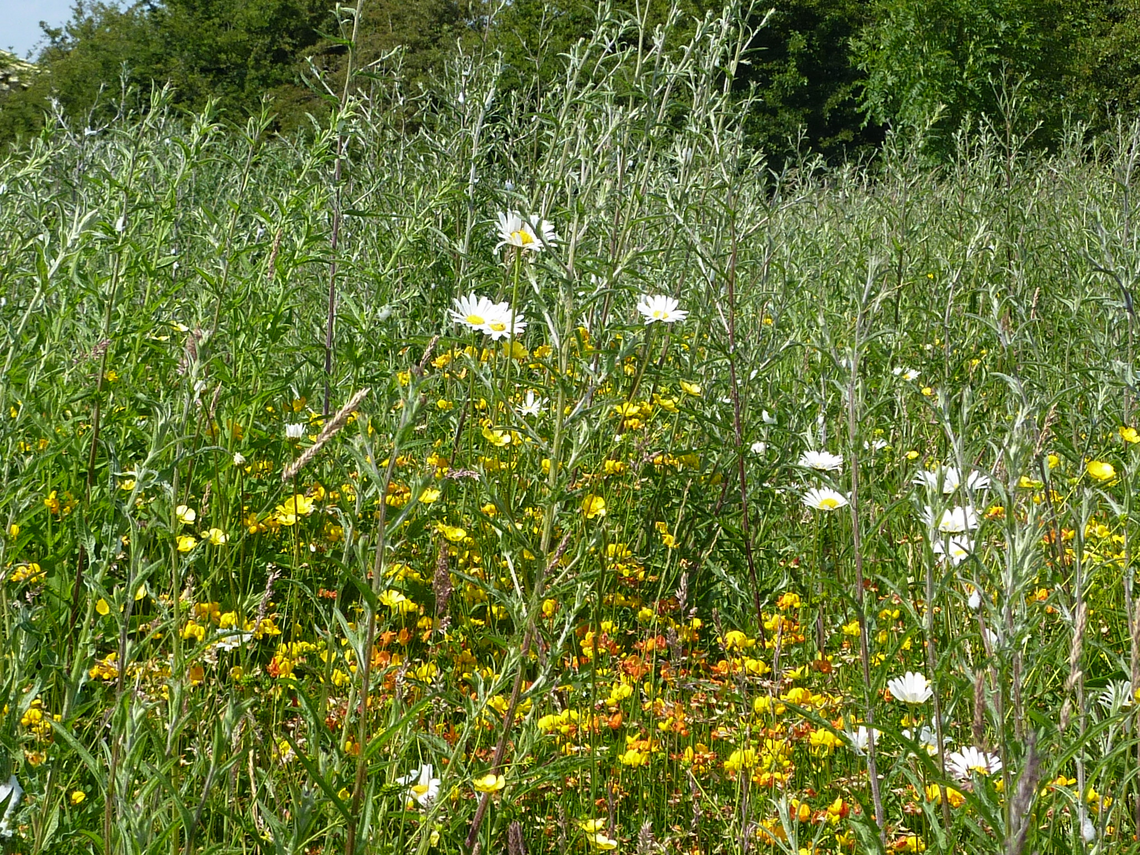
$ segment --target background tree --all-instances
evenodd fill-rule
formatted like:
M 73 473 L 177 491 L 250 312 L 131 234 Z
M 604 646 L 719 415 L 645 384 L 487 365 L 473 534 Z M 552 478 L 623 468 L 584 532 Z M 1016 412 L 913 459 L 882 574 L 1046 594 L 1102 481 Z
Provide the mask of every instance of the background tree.
M 65 113 L 85 120 L 101 102 L 110 109 L 110 102 L 121 97 L 121 82 L 150 82 L 157 59 L 157 46 L 147 7 L 139 2 L 123 10 L 111 4 L 80 2 L 75 5 L 72 19 L 62 28 L 45 28 L 48 43 L 37 60 L 39 72 L 27 89 L 12 92 L 0 107 L 0 140 L 11 140 L 34 132 L 42 123 L 51 98 L 55 98 Z
M 871 5 L 869 20 L 853 41 L 855 63 L 866 75 L 862 85 L 862 108 L 870 121 L 929 134 L 927 139 L 935 148 L 947 146 L 951 135 L 967 116 L 1003 118 L 1002 101 L 1013 86 L 1022 97 L 1018 118 L 1023 130 L 1044 124 L 1043 140 L 1056 131 L 1065 115 L 1065 102 L 1060 96 L 1070 75 L 1070 54 L 1064 42 L 1066 14 L 1061 0 L 879 0 Z
M 263 95 L 275 102 L 280 124 L 283 109 L 287 125 L 296 125 L 295 109 L 314 106 L 317 100 L 299 83 L 300 64 L 333 26 L 329 0 L 245 0 L 237 4 L 231 0 L 167 0 L 150 8 L 149 20 L 161 49 L 161 59 L 151 71 L 153 77 L 170 82 L 175 88 L 178 102 L 197 109 L 209 98 L 217 99 L 223 114 L 234 118 L 257 110 Z
M 833 162 L 875 148 L 882 141 L 882 129 L 876 122 L 864 123 L 858 100 L 865 75 L 853 62 L 849 43 L 862 28 L 872 23 L 869 6 L 859 0 L 790 0 L 771 9 L 764 26 L 758 30 L 751 44 L 748 65 L 737 86 L 754 86 L 760 98 L 747 122 L 751 140 L 766 152 L 775 167 L 801 147 L 820 153 Z M 763 16 L 754 12 L 754 25 Z

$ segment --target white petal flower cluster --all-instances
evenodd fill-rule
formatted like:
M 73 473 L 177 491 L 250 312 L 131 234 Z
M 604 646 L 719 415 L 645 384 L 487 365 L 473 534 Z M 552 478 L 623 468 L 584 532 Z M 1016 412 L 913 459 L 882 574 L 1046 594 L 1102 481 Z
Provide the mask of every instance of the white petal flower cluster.
M 397 783 L 407 787 L 407 794 L 409 798 L 409 805 L 414 804 L 425 810 L 430 808 L 438 797 L 440 789 L 440 779 L 433 777 L 433 765 L 424 763 L 420 768 L 397 780 Z
M 682 321 L 687 317 L 688 311 L 679 308 L 679 303 L 676 299 L 663 295 L 653 295 L 651 296 L 643 296 L 637 304 L 637 310 L 643 317 L 646 325 L 657 322 L 670 324 Z
M 0 823 L 0 837 L 7 838 L 13 835 L 12 822 L 24 792 L 15 775 L 12 774 L 6 784 L 0 784 L 0 805 L 6 805 Z
M 547 398 L 537 398 L 533 390 L 528 390 L 525 399 L 518 407 L 518 412 L 523 416 L 536 416 L 540 415 L 547 403 Z
M 872 734 L 875 741 L 879 742 L 881 734 L 878 729 L 868 729 L 864 724 L 853 731 L 845 731 L 845 735 L 853 750 L 860 755 L 864 755 L 868 750 Z
M 813 487 L 803 495 L 802 501 L 808 508 L 821 511 L 832 511 L 847 506 L 850 501 L 849 497 L 830 487 Z M 825 451 L 808 450 L 803 452 L 797 462 L 799 468 L 811 470 L 817 473 L 832 473 L 841 471 L 843 464 L 843 456 Z
M 933 696 L 933 689 L 923 673 L 908 671 L 901 677 L 895 677 L 888 681 L 888 688 L 892 696 L 897 700 L 910 705 L 922 705 Z
M 917 472 L 912 483 L 918 486 L 922 486 L 934 493 L 949 495 L 957 491 L 964 485 L 968 492 L 979 492 L 988 489 L 991 482 L 988 476 L 976 470 L 971 470 L 963 480 L 960 471 L 955 466 L 939 467 L 932 470 L 925 470 Z
M 987 776 L 1001 771 L 1003 765 L 998 755 L 970 746 L 948 754 L 946 760 L 950 771 L 958 780 L 966 781 L 970 779 L 973 774 Z
M 496 246 L 496 251 L 507 245 L 523 252 L 539 252 L 554 245 L 560 240 L 552 223 L 541 219 L 533 222 L 530 218 L 524 217 L 516 211 L 499 212 L 497 223 L 499 242 Z
M 958 535 L 974 530 L 978 525 L 978 517 L 972 505 L 954 507 L 945 509 L 939 517 L 932 507 L 928 506 L 924 508 L 922 516 L 925 524 L 943 534 Z
M 456 299 L 450 312 L 451 317 L 454 322 L 485 334 L 495 341 L 505 338 L 519 336 L 525 330 L 527 323 L 522 312 L 514 311 L 507 302 L 497 303 L 473 293 Z
M 914 740 L 928 754 L 932 756 L 938 754 L 938 742 L 936 733 L 927 725 L 923 725 L 917 733 L 909 729 L 905 729 L 901 732 L 904 739 Z M 950 742 L 950 737 L 943 737 L 943 743 L 944 745 Z
M 943 540 L 936 540 L 931 543 L 932 550 L 936 556 L 945 557 L 950 561 L 951 566 L 957 566 L 972 554 L 974 547 L 972 539 L 965 535 L 949 536 Z
M 824 451 L 808 450 L 801 455 L 798 461 L 800 467 L 812 469 L 818 471 L 839 471 L 843 465 L 843 456 Z

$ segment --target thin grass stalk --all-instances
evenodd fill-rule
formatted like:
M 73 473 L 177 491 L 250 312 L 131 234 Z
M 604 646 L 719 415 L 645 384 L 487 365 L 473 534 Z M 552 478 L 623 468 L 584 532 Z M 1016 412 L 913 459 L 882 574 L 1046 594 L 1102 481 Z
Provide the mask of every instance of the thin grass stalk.
M 354 855 L 356 848 L 356 823 L 362 797 L 367 768 L 366 751 L 368 708 L 370 693 L 372 650 L 376 627 L 375 609 L 369 605 L 362 656 L 359 710 L 358 754 L 349 811 L 349 820 L 346 834 L 345 855 Z M 398 449 L 394 441 L 389 454 L 389 461 L 380 484 L 380 503 L 377 526 L 377 540 L 372 567 L 372 592 L 379 597 L 384 564 L 384 550 L 386 542 L 386 513 L 387 503 L 384 499 L 393 476 Z M 405 404 L 397 437 L 410 420 L 408 416 L 411 407 Z
M 330 240 L 330 252 L 327 315 L 325 335 L 324 385 L 323 416 L 327 418 L 330 410 L 331 382 L 337 297 L 337 259 L 340 226 L 342 218 L 342 173 L 345 156 L 346 136 L 338 131 L 333 178 L 333 213 Z M 343 117 L 352 87 L 355 54 L 360 19 L 365 0 L 357 0 L 353 21 L 352 33 L 349 44 L 344 83 L 337 112 L 335 116 L 338 121 Z
M 935 647 L 934 616 L 935 587 L 933 561 L 925 560 L 925 608 L 923 617 L 924 649 L 927 670 L 935 687 L 932 698 L 935 737 L 937 744 L 937 753 L 940 775 L 945 778 L 945 746 L 943 736 L 943 720 L 940 695 L 937 684 L 937 655 Z M 945 827 L 949 830 L 951 823 L 950 807 L 945 786 L 939 781 L 939 788 L 942 817 Z M 950 556 L 949 538 L 946 539 L 944 555 Z
M 525 666 L 537 631 L 536 624 L 546 577 L 555 568 L 565 552 L 570 540 L 571 533 L 567 532 L 548 562 L 541 569 L 535 580 L 532 593 L 529 599 L 527 621 L 509 702 L 503 720 L 503 731 L 496 745 L 489 774 L 497 775 L 503 766 L 508 740 L 513 728 L 515 716 L 521 696 Z M 472 853 L 476 852 L 479 831 L 490 803 L 490 793 L 483 792 L 464 843 L 465 849 Z
M 376 611 L 369 605 L 362 654 L 359 710 L 358 752 L 346 834 L 345 855 L 354 855 L 357 843 L 357 820 L 362 799 L 367 769 L 368 709 L 371 691 L 371 668 L 376 632 Z M 400 441 L 412 421 L 418 380 L 423 376 L 424 370 L 437 341 L 437 336 L 429 342 L 419 364 L 412 371 L 413 379 L 401 412 L 400 422 L 394 435 L 386 469 L 379 485 L 380 497 L 377 525 L 377 539 L 372 565 L 371 588 L 374 598 L 379 598 L 383 584 L 385 559 L 387 503 L 385 499 L 394 474 Z
M 741 399 L 736 364 L 737 351 L 736 342 L 736 280 L 738 256 L 738 240 L 735 211 L 735 184 L 729 183 L 727 202 L 730 249 L 728 267 L 725 282 L 727 304 L 727 329 L 729 349 L 729 374 L 731 395 L 733 407 L 733 429 L 741 503 L 741 532 L 755 611 L 757 631 L 762 641 L 764 640 L 764 624 L 758 579 L 753 551 L 749 510 L 748 491 L 744 452 Z
M 868 631 L 865 608 L 863 553 L 859 493 L 858 416 L 856 400 L 858 374 L 861 360 L 860 336 L 865 318 L 866 299 L 861 302 L 855 325 L 848 384 L 846 392 L 847 404 L 848 438 L 851 462 L 851 493 L 849 503 L 852 526 L 852 545 L 855 568 L 855 592 L 856 614 L 859 630 L 864 708 L 868 738 L 866 761 L 880 843 L 885 852 L 887 846 L 885 813 L 878 777 L 876 754 L 876 744 Z
M 1087 628 L 1088 612 L 1083 594 L 1084 532 L 1088 517 L 1088 498 L 1086 494 L 1081 514 L 1076 526 L 1074 548 L 1072 589 L 1070 594 L 1072 627 L 1070 650 L 1068 660 L 1068 674 L 1064 683 L 1065 698 L 1060 715 L 1060 731 L 1063 736 L 1071 722 L 1073 703 L 1077 708 L 1078 744 L 1083 744 L 1087 723 L 1087 713 L 1085 706 L 1083 672 L 1081 668 L 1085 632 Z M 1077 835 L 1083 835 L 1088 821 L 1085 794 L 1087 790 L 1087 778 L 1084 751 L 1078 751 L 1075 757 L 1077 784 Z

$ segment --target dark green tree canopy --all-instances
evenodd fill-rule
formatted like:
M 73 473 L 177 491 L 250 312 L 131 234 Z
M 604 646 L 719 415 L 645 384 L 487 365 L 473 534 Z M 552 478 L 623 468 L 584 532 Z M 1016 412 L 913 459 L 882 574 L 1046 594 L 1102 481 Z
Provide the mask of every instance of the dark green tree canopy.
M 48 39 L 30 85 L 0 90 L 0 142 L 35 133 L 52 101 L 77 121 L 96 123 L 112 115 L 128 86 L 145 95 L 153 85 L 172 85 L 175 103 L 194 111 L 213 100 L 224 117 L 237 122 L 269 101 L 278 131 L 310 126 L 310 115 L 320 120 L 349 75 L 379 99 L 397 83 L 407 92 L 432 91 L 457 53 L 494 62 L 501 70 L 497 88 L 528 98 L 559 77 L 571 47 L 607 20 L 637 22 L 622 32 L 646 34 L 666 25 L 675 31 L 665 43 L 677 45 L 699 17 L 722 8 L 717 0 L 448 0 L 363 0 L 358 21 L 354 5 L 333 0 L 139 0 L 123 8 L 96 0 L 77 0 L 69 23 L 46 31 Z M 1047 146 L 1068 118 L 1103 126 L 1116 114 L 1132 115 L 1140 104 L 1140 4 L 1093 0 L 787 0 L 775 6 L 741 6 L 739 13 L 754 35 L 732 87 L 751 104 L 746 123 L 751 141 L 777 164 L 802 148 L 834 161 L 875 150 L 887 129 L 918 131 L 945 151 L 957 127 L 983 118 L 1016 124 Z M 407 110 L 418 107 L 380 101 L 379 107 Z

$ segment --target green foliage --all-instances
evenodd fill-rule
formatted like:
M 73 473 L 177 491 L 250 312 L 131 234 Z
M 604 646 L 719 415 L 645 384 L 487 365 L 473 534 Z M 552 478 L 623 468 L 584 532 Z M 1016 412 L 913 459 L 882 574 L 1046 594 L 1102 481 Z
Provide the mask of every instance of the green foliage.
M 1069 67 L 1069 54 L 1062 41 L 1065 3 L 1053 0 L 880 0 L 871 6 L 870 19 L 853 42 L 856 64 L 867 76 L 862 85 L 862 106 L 869 119 L 920 136 L 929 135 L 935 149 L 947 150 L 950 136 L 969 115 L 975 119 L 986 117 L 1002 122 L 1013 114 L 1001 104 L 1015 89 L 1025 99 L 1016 117 L 1026 131 L 1040 123 L 1046 124 L 1045 138 L 1053 139 L 1064 115 L 1064 102 L 1059 99 Z
M 131 83 L 142 84 L 149 90 L 150 73 L 160 58 L 159 49 L 145 7 L 139 2 L 123 10 L 113 4 L 79 2 L 70 21 L 63 28 L 46 30 L 49 41 L 38 60 L 39 72 L 30 87 L 5 99 L 0 106 L 0 143 L 27 136 L 41 127 L 53 98 L 62 111 L 79 120 L 105 121 L 114 115 L 119 106 L 128 108 L 132 105 L 122 103 L 125 90 Z
M 749 137 L 768 155 L 776 167 L 804 147 L 835 161 L 867 152 L 881 143 L 881 130 L 876 124 L 866 125 L 858 105 L 864 75 L 855 65 L 848 45 L 855 34 L 871 22 L 871 6 L 857 0 L 794 0 L 771 8 L 748 47 L 747 61 L 734 83 L 741 92 L 752 85 L 757 97 L 748 117 Z
M 1111 2 L 1107 0 L 1085 0 L 1067 10 L 1066 24 L 1073 56 L 1074 71 L 1070 98 L 1095 127 L 1102 129 L 1113 124 L 1118 116 L 1134 116 L 1140 109 L 1140 5 L 1135 2 Z
M 328 0 L 244 0 L 238 4 L 227 0 L 166 0 L 149 14 L 149 24 L 156 35 L 161 59 L 149 72 L 156 79 L 169 81 L 176 91 L 179 102 L 198 110 L 208 100 L 216 98 L 224 114 L 237 119 L 256 111 L 263 96 L 291 100 L 299 97 L 299 64 L 332 23 Z
M 305 109 L 320 109 L 319 101 L 299 82 L 304 54 L 312 50 L 331 21 L 327 0 L 245 0 L 241 3 L 170 0 L 159 5 L 139 1 L 121 10 L 116 4 L 77 2 L 71 20 L 62 28 L 46 30 L 50 41 L 38 60 L 41 71 L 32 87 L 7 99 L 0 110 L 0 141 L 24 136 L 40 127 L 53 98 L 64 114 L 94 126 L 105 124 L 124 106 L 123 96 L 130 89 L 146 92 L 153 87 L 172 86 L 175 104 L 200 111 L 209 100 L 218 103 L 222 115 L 236 121 L 258 111 L 263 98 L 274 104 L 281 128 L 300 125 Z
M 1097 833 L 1105 851 L 1134 853 L 1138 710 L 1123 682 L 1140 683 L 1133 552 L 1140 525 L 1133 284 L 1140 257 L 1134 222 L 1140 127 L 1050 156 L 1018 149 L 985 129 L 936 172 L 915 153 L 888 147 L 876 170 L 769 171 L 749 147 L 730 79 L 754 32 L 727 18 L 700 19 L 677 49 L 616 13 L 568 52 L 553 81 L 508 102 L 494 66 L 452 67 L 419 130 L 353 92 L 312 138 L 282 140 L 260 115 L 232 134 L 209 111 L 186 118 L 160 89 L 134 113 L 88 135 L 63 120 L 0 163 L 0 786 L 15 776 L 25 798 L 7 786 L 14 853 L 348 852 L 414 853 L 480 851 L 717 853 L 897 851 L 1070 855 Z M 954 773 L 913 737 L 922 724 L 983 753 L 983 772 Z M 487 337 L 518 315 L 449 313 L 460 293 L 511 304 L 528 322 L 513 341 Z M 909 704 L 884 692 L 905 671 L 923 671 L 932 696 Z M 497 214 L 512 209 L 552 222 L 560 238 L 532 225 L 498 235 Z M 331 371 L 322 359 L 332 265 L 337 292 Z M 333 418 L 319 409 L 325 385 L 359 411 Z M 962 526 L 957 561 L 946 561 L 949 505 Z M 638 304 L 678 302 L 654 322 Z M 833 489 L 828 506 L 807 490 Z

